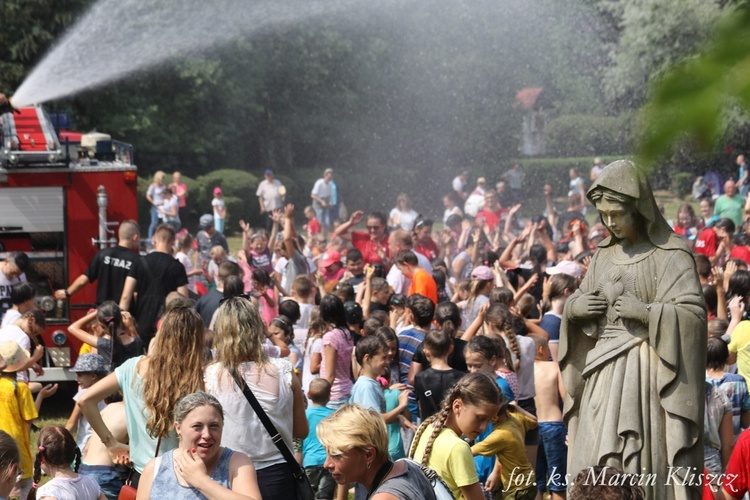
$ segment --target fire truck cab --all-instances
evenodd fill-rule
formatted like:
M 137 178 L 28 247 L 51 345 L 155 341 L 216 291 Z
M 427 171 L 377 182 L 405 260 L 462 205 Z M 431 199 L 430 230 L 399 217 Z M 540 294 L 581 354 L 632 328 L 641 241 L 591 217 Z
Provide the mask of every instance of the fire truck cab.
M 37 292 L 37 306 L 45 312 L 47 327 L 42 339 L 45 346 L 44 375 L 34 379 L 43 382 L 76 380 L 69 368 L 75 363 L 81 343 L 67 332 L 67 327 L 96 305 L 96 286 L 88 286 L 67 300 L 55 300 L 53 291 L 64 288 L 86 270 L 97 250 L 117 244 L 115 229 L 125 219 L 137 219 L 137 170 L 133 162 L 133 149 L 131 145 L 112 140 L 104 133 L 83 134 L 64 129 L 66 120 L 65 115 L 57 117 L 58 130 L 43 108 L 36 106 L 0 115 L 0 261 L 14 251 L 23 251 L 29 256 L 30 264 L 25 273 L 27 281 L 35 285 Z M 9 289 L 0 294 L 9 300 Z

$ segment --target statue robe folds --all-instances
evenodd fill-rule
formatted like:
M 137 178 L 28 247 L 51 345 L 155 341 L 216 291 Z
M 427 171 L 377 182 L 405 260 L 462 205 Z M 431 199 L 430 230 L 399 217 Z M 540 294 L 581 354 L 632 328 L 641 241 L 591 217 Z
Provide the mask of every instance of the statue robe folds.
M 579 289 L 566 303 L 560 341 L 560 363 L 567 394 L 564 404 L 564 418 L 569 434 L 568 471 L 573 478 L 583 468 L 595 465 L 610 465 L 638 475 L 649 499 L 699 499 L 701 495 L 701 475 L 703 468 L 703 433 L 706 349 L 706 312 L 694 260 L 682 241 L 666 228 L 661 215 L 643 207 L 643 196 L 651 197 L 647 204 L 655 206 L 650 189 L 645 193 L 641 182 L 638 205 L 639 212 L 644 216 L 653 247 L 629 257 L 611 237 L 602 242 Z M 569 311 L 579 297 L 586 292 L 596 292 L 607 299 L 607 313 L 591 320 L 570 319 Z M 617 297 L 630 292 L 650 307 L 647 323 L 619 318 L 614 308 Z M 629 185 L 638 190 L 639 180 L 636 175 Z

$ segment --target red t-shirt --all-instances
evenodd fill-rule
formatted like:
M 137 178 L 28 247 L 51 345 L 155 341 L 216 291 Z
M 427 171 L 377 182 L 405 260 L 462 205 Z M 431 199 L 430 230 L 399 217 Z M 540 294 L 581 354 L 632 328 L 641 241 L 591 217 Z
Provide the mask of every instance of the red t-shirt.
M 495 231 L 500 222 L 502 214 L 502 209 L 495 212 L 487 210 L 483 210 L 477 213 L 475 222 L 479 227 L 483 226 L 483 223 L 486 223 L 491 231 Z M 484 222 L 481 222 L 483 218 Z
M 735 245 L 730 253 L 729 258 L 737 258 L 742 260 L 750 265 L 750 250 L 747 246 Z
M 419 268 L 412 279 L 407 296 L 410 296 L 416 294 L 420 294 L 428 298 L 436 305 L 438 300 L 437 287 L 436 283 L 430 274 L 423 269 Z
M 723 489 L 736 498 L 740 498 L 747 492 L 750 485 L 750 432 L 746 429 L 740 435 L 735 445 L 723 479 Z
M 319 222 L 317 218 L 314 218 L 308 222 L 308 232 L 310 236 L 314 236 L 316 234 L 320 232 L 320 226 Z
M 695 243 L 694 252 L 702 254 L 711 257 L 715 256 L 717 248 L 717 243 L 716 234 L 713 228 L 705 228 L 698 236 Z
M 351 240 L 354 247 L 358 249 L 362 253 L 364 263 L 368 264 L 383 263 L 377 251 L 378 245 L 370 239 L 368 232 L 354 231 L 351 234 Z M 388 256 L 388 238 L 385 234 L 379 245 L 385 250 L 386 256 Z
M 414 250 L 419 253 L 427 257 L 430 262 L 437 258 L 439 254 L 439 250 L 435 242 L 430 237 L 426 244 L 422 245 L 414 241 Z

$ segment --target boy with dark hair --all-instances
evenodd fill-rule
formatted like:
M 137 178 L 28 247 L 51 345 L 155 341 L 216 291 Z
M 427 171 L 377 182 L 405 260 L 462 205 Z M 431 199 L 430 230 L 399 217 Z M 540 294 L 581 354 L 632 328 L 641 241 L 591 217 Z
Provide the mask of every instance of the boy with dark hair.
M 6 259 L 0 263 L 0 314 L 11 308 L 11 302 L 10 298 L 11 286 L 17 283 L 27 281 L 24 273 L 29 265 L 29 258 L 24 252 L 16 251 L 10 253 Z
M 330 397 L 331 384 L 325 378 L 319 378 L 311 381 L 307 395 L 312 404 L 305 410 L 309 428 L 309 432 L 302 445 L 302 465 L 314 491 L 317 499 L 332 499 L 336 484 L 328 470 L 323 467 L 327 455 L 325 450 L 316 435 L 317 424 L 335 411 L 326 407 Z
M 193 307 L 201 316 L 207 328 L 211 322 L 213 315 L 218 308 L 222 299 L 226 281 L 231 276 L 240 277 L 242 271 L 240 267 L 237 263 L 229 261 L 224 261 L 219 266 L 217 285 L 216 289 L 211 289 L 197 300 Z
M 395 260 L 395 264 L 405 277 L 411 281 L 407 296 L 411 296 L 417 294 L 423 295 L 431 300 L 433 304 L 437 304 L 438 298 L 437 289 L 437 285 L 430 273 L 418 266 L 418 259 L 412 250 L 403 250 L 397 256 Z
M 378 335 L 363 338 L 356 344 L 355 355 L 357 362 L 361 367 L 359 376 L 352 389 L 349 403 L 358 404 L 366 408 L 372 409 L 380 413 L 387 424 L 398 420 L 398 416 L 407 406 L 407 401 L 410 391 L 403 391 L 399 396 L 399 406 L 386 413 L 386 403 L 383 388 L 377 378 L 384 374 L 388 365 L 387 345 Z
M 10 297 L 12 305 L 11 309 L 7 310 L 2 318 L 2 327 L 12 324 L 23 316 L 26 312 L 35 308 L 36 287 L 32 284 L 27 282 L 22 282 L 13 285 L 10 293 Z
M 430 367 L 416 374 L 415 381 L 415 394 L 417 398 L 419 409 L 419 417 L 423 421 L 439 411 L 442 406 L 443 396 L 465 373 L 450 367 L 447 360 L 454 348 L 453 340 L 442 330 L 432 330 L 426 334 L 424 342 L 424 352 L 426 357 L 430 362 Z
M 408 384 L 408 375 L 413 357 L 418 347 L 423 341 L 433 319 L 435 309 L 435 305 L 431 300 L 424 296 L 418 294 L 408 297 L 406 304 L 406 324 L 410 324 L 414 327 L 402 331 L 398 333 L 399 345 L 399 378 L 401 383 Z M 413 419 L 415 422 L 418 415 L 418 407 L 416 399 L 413 395 L 409 402 L 409 410 Z
M 346 270 L 342 278 L 342 280 L 353 286 L 355 294 L 365 279 L 364 261 L 361 251 L 355 248 L 350 248 L 346 254 Z

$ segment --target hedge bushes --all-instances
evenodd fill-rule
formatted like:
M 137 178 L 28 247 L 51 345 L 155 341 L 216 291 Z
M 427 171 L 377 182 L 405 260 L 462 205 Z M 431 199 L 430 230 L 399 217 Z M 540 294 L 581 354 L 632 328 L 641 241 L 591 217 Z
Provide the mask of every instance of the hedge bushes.
M 334 174 L 340 198 L 350 213 L 356 210 L 389 212 L 394 206 L 397 195 L 403 191 L 411 197 L 413 208 L 420 213 L 442 221 L 442 197 L 451 191 L 451 181 L 459 169 L 444 169 L 413 168 L 406 166 L 380 166 L 363 172 L 354 169 L 336 168 Z M 242 218 L 258 228 L 261 224 L 258 201 L 255 194 L 260 178 L 245 171 L 221 169 L 193 179 L 182 176 L 189 189 L 187 220 L 182 223 L 192 231 L 197 230 L 200 214 L 212 212 L 211 203 L 214 186 L 222 186 L 228 214 L 226 228 L 230 234 L 238 230 L 238 221 Z M 536 158 L 517 160 L 526 175 L 524 189 L 524 215 L 529 216 L 544 211 L 543 185 L 549 182 L 553 187 L 553 196 L 558 198 L 567 196 L 570 168 L 576 167 L 589 186 L 589 172 L 593 164 L 593 155 L 584 157 Z M 310 192 L 316 180 L 322 177 L 324 168 L 296 169 L 292 176 L 282 175 L 276 176 L 287 188 L 286 200 L 296 205 L 296 217 L 299 224 L 303 222 L 303 208 L 311 203 Z M 493 187 L 516 161 L 508 160 L 483 167 L 469 167 L 471 190 L 478 176 L 486 177 L 488 187 Z M 144 196 L 151 179 L 139 179 L 139 214 L 142 228 L 147 228 L 149 221 L 149 208 Z M 603 156 L 602 160 L 606 164 L 624 156 Z
M 579 156 L 588 153 L 593 156 L 621 154 L 632 150 L 632 118 L 628 115 L 616 116 L 572 115 L 565 115 L 549 120 L 546 129 L 546 137 L 547 155 L 555 157 Z

